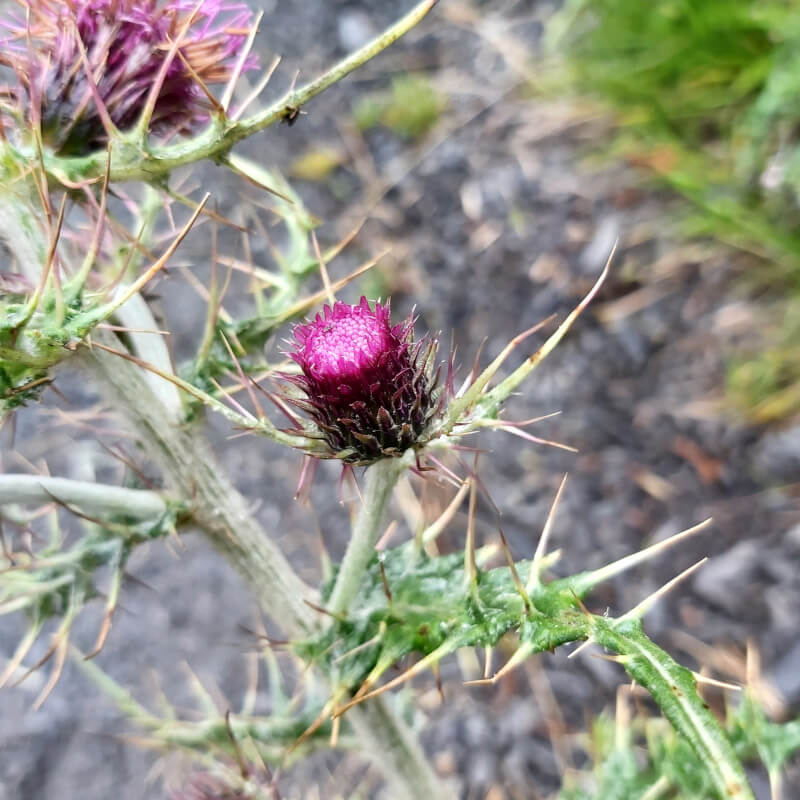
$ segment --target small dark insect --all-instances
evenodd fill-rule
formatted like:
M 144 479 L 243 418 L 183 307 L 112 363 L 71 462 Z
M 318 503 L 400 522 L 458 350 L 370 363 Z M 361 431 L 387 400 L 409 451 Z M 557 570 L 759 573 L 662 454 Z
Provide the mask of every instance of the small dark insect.
M 305 113 L 295 106 L 287 105 L 284 110 L 284 115 L 283 119 L 290 127 L 294 124 L 301 113 Z

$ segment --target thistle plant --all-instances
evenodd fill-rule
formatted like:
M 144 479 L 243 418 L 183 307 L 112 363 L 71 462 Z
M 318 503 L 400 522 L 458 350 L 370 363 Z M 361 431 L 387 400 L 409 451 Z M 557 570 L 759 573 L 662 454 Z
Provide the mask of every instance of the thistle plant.
M 330 70 L 260 111 L 250 111 L 275 66 L 241 99 L 240 80 L 257 65 L 250 53 L 259 21 L 243 4 L 217 1 L 27 0 L 24 20 L 9 20 L 4 62 L 13 68 L 17 82 L 5 89 L 0 157 L 0 234 L 10 258 L 0 268 L 0 414 L 24 414 L 48 384 L 69 368 L 87 375 L 130 429 L 161 483 L 145 487 L 140 470 L 127 486 L 113 487 L 69 479 L 7 473 L 0 476 L 0 518 L 19 532 L 4 549 L 0 579 L 0 614 L 26 614 L 29 626 L 0 678 L 1 685 L 54 664 L 35 705 L 45 703 L 69 654 L 160 750 L 179 750 L 196 763 L 175 798 L 277 797 L 276 771 L 318 748 L 350 746 L 378 763 L 392 798 L 456 797 L 456 789 L 438 778 L 389 694 L 461 647 L 494 648 L 509 635 L 519 643 L 506 664 L 477 683 L 495 683 L 529 657 L 573 642 L 600 646 L 653 698 L 703 771 L 708 797 L 753 798 L 734 743 L 697 691 L 698 677 L 647 638 L 641 622 L 648 608 L 688 571 L 617 619 L 589 611 L 596 586 L 706 529 L 706 522 L 600 569 L 550 580 L 559 552 L 548 549 L 561 487 L 531 560 L 514 560 L 500 531 L 496 548 L 476 546 L 475 510 L 482 479 L 459 459 L 466 437 L 485 429 L 542 442 L 525 428 L 544 417 L 517 423 L 503 418 L 504 405 L 562 340 L 600 289 L 609 265 L 583 300 L 518 367 L 505 374 L 506 364 L 550 319 L 514 338 L 488 366 L 459 375 L 454 356 L 440 356 L 437 335 L 414 337 L 415 317 L 392 322 L 389 303 L 364 297 L 356 305 L 337 300 L 336 293 L 377 261 L 332 282 L 328 268 L 348 242 L 320 248 L 312 216 L 278 173 L 231 150 L 236 143 L 283 119 L 293 123 L 305 102 L 374 56 L 421 21 L 435 2 L 428 0 Z M 280 670 L 269 648 L 262 654 L 274 683 L 271 715 L 256 715 L 250 697 L 237 713 L 220 714 L 198 686 L 201 721 L 159 716 L 137 703 L 97 665 L 110 638 L 127 558 L 139 545 L 189 529 L 198 530 L 243 575 L 263 610 L 285 634 L 285 648 L 302 667 L 306 689 L 302 703 L 279 692 Z M 347 551 L 319 588 L 308 586 L 254 517 L 206 444 L 201 428 L 206 414 L 219 414 L 242 434 L 263 437 L 304 454 L 306 483 L 320 459 L 339 460 L 346 476 L 364 467 Z M 144 294 L 198 222 L 238 226 L 215 210 L 208 194 L 198 200 L 182 194 L 176 168 L 210 159 L 263 189 L 284 232 L 269 268 L 219 254 L 214 237 L 208 284 L 199 286 L 209 308 L 191 359 L 175 368 L 164 344 L 151 338 L 158 327 Z M 411 541 L 377 551 L 393 489 L 410 474 L 452 487 L 452 498 L 440 517 L 423 526 Z M 70 638 L 73 622 L 87 604 L 104 596 L 106 611 L 92 651 L 81 654 Z M 225 310 L 221 263 L 251 278 L 252 311 L 236 317 Z M 463 553 L 439 554 L 435 540 L 468 501 Z M 165 240 L 158 238 L 163 211 L 187 217 Z M 25 537 L 46 515 L 52 524 L 46 545 Z M 41 659 L 29 662 L 37 640 L 55 624 L 55 634 Z M 266 346 L 282 335 L 286 361 L 269 360 Z M 68 512 L 76 520 L 69 546 L 57 522 Z M 419 660 L 388 681 L 385 673 L 410 657 Z M 307 283 L 319 273 L 324 288 L 313 293 Z

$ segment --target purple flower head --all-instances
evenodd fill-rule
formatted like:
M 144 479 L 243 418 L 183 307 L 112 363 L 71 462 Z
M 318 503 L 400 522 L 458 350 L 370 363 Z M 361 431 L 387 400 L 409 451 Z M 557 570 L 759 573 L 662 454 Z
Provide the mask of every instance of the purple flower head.
M 292 402 L 311 416 L 334 455 L 347 463 L 368 464 L 384 457 L 400 456 L 407 449 L 417 444 L 437 409 L 436 376 L 431 376 L 431 365 L 436 349 L 436 341 L 413 341 L 413 317 L 392 327 L 389 307 L 376 302 L 374 310 L 363 296 L 358 306 L 336 301 L 332 307 L 326 305 L 313 321 L 295 326 L 293 331 L 296 349 L 289 354 L 300 366 L 302 374 L 289 378 L 305 395 L 303 399 L 291 398 Z
M 105 114 L 118 129 L 125 131 L 136 123 L 174 41 L 186 28 L 179 51 L 169 63 L 150 121 L 150 131 L 160 135 L 191 132 L 197 123 L 208 119 L 211 104 L 202 87 L 226 81 L 233 71 L 237 55 L 247 36 L 252 14 L 243 3 L 220 0 L 204 0 L 199 4 L 194 0 L 20 0 L 26 12 L 26 20 L 0 22 L 12 35 L 0 44 L 0 63 L 14 69 L 19 85 L 4 90 L 21 110 L 29 127 L 40 126 L 44 142 L 61 155 L 82 155 L 107 146 L 107 133 L 102 121 Z M 254 59 L 247 59 L 245 69 L 255 66 Z

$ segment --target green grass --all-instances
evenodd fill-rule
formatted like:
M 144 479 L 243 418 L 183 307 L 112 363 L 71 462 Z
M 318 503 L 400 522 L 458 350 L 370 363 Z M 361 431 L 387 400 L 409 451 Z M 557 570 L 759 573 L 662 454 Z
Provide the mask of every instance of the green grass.
M 616 134 L 607 151 L 630 159 L 691 202 L 684 221 L 687 235 L 707 235 L 761 256 L 754 278 L 764 285 L 790 289 L 795 300 L 800 292 L 800 4 L 789 0 L 569 0 L 549 29 L 550 46 L 566 59 L 570 89 L 600 101 L 615 111 Z M 753 408 L 762 404 L 764 392 L 786 390 L 786 382 L 800 379 L 800 360 L 779 343 L 771 351 L 771 364 L 732 366 L 731 381 L 739 400 Z M 795 402 L 783 404 L 782 415 L 800 410 L 800 391 L 794 390 Z M 762 395 L 748 402 L 747 395 Z
M 728 398 L 740 409 L 756 422 L 767 423 L 780 420 L 800 411 L 800 353 L 797 348 L 800 337 L 800 313 L 792 299 L 780 306 L 774 316 L 780 321 L 762 334 L 762 339 L 769 343 L 763 347 L 755 347 L 729 363 L 726 376 L 726 389 Z
M 415 139 L 427 133 L 436 123 L 448 105 L 447 98 L 437 90 L 424 76 L 412 74 L 404 74 L 394 77 L 390 90 L 365 96 L 356 105 L 353 112 L 354 119 L 359 129 L 366 130 L 381 124 L 389 128 L 404 139 Z
M 783 0 L 658 0 L 647 3 L 629 0 L 571 0 L 551 28 L 551 43 L 567 57 L 571 82 L 582 93 L 601 99 L 617 111 L 619 126 L 618 148 L 652 171 L 695 204 L 709 231 L 716 231 L 789 266 L 800 285 L 800 248 L 798 195 L 800 183 L 800 4 Z

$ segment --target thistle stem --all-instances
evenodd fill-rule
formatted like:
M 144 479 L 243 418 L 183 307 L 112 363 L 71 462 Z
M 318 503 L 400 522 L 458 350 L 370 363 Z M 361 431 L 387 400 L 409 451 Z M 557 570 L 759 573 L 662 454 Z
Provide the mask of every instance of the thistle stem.
M 47 250 L 44 231 L 40 228 L 40 221 L 32 207 L 32 191 L 29 183 L 19 179 L 13 180 L 7 173 L 0 171 L 0 185 L 6 184 L 0 196 L 0 243 L 4 243 L 14 259 L 8 267 L 8 272 L 18 272 L 35 287 L 39 281 Z
M 408 726 L 400 719 L 388 698 L 376 698 L 365 703 L 362 708 L 352 709 L 348 712 L 347 717 L 366 755 L 373 760 L 380 771 L 386 776 L 391 788 L 387 796 L 392 798 L 414 800 L 456 800 L 457 795 L 454 789 L 438 777 L 426 759 L 419 741 Z
M 154 518 L 165 514 L 168 508 L 166 500 L 159 493 L 147 490 L 133 489 L 55 477 L 23 474 L 1 474 L 0 479 L 0 505 L 12 503 L 48 503 L 56 500 L 75 506 L 86 513 L 117 514 L 143 519 Z
M 362 493 L 363 503 L 359 511 L 345 555 L 337 576 L 327 607 L 332 614 L 346 614 L 361 585 L 362 579 L 381 533 L 384 514 L 394 486 L 407 465 L 406 456 L 402 458 L 386 458 L 377 462 L 367 470 L 365 487 Z
M 80 357 L 97 378 L 104 393 L 132 425 L 148 454 L 160 467 L 167 483 L 180 497 L 191 498 L 191 516 L 215 546 L 245 578 L 253 588 L 261 604 L 290 633 L 295 635 L 312 628 L 314 613 L 302 600 L 314 598 L 314 593 L 296 574 L 278 546 L 267 537 L 247 510 L 246 501 L 226 479 L 199 431 L 170 419 L 163 406 L 153 394 L 141 369 L 134 364 L 99 348 L 83 351 Z M 119 341 L 108 332 L 97 330 L 93 339 L 118 348 Z
M 226 559 L 241 573 L 256 595 L 262 608 L 293 637 L 303 636 L 312 626 L 315 618 L 311 609 L 304 601 L 313 594 L 295 572 L 279 548 L 268 538 L 248 512 L 244 500 L 223 476 L 213 456 L 195 429 L 171 424 L 159 410 L 157 400 L 150 394 L 140 369 L 98 348 L 82 356 L 99 378 L 104 390 L 114 397 L 115 407 L 133 423 L 140 439 L 164 471 L 167 478 L 184 496 L 192 498 L 193 517 Z M 358 737 L 359 745 L 375 760 L 391 789 L 390 796 L 399 800 L 415 800 L 420 797 L 455 800 L 455 794 L 439 780 L 407 726 L 394 713 L 382 697 L 360 709 L 353 709 L 348 716 Z M 367 495 L 356 528 L 364 532 L 379 531 L 381 518 L 393 486 L 405 467 L 405 459 L 387 459 L 371 468 L 378 476 L 367 479 Z M 367 499 L 373 493 L 381 503 L 367 505 Z M 367 561 L 375 545 L 374 538 L 369 549 L 363 548 Z M 358 588 L 360 573 L 352 576 Z

